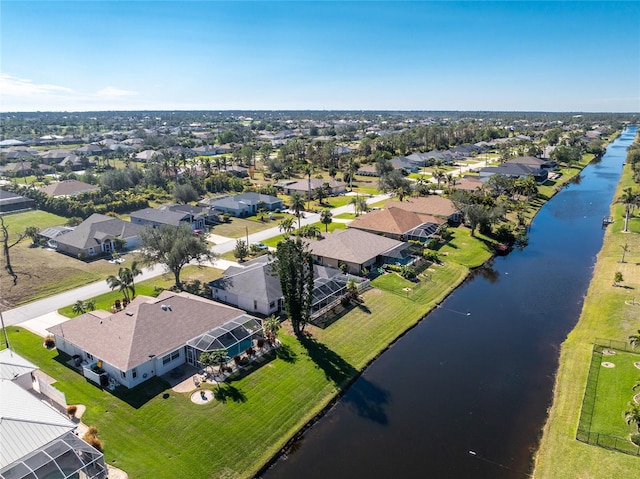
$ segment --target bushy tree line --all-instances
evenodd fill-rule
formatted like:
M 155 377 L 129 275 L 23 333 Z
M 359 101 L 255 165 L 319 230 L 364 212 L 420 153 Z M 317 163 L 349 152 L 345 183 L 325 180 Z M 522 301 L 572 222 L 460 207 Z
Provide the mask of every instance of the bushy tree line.
M 125 191 L 96 191 L 83 193 L 74 197 L 51 197 L 39 190 L 17 184 L 7 185 L 6 188 L 20 195 L 33 199 L 37 208 L 48 212 L 67 217 L 77 217 L 86 218 L 95 213 L 105 214 L 109 212 L 124 213 L 148 207 L 148 199 L 144 196 Z

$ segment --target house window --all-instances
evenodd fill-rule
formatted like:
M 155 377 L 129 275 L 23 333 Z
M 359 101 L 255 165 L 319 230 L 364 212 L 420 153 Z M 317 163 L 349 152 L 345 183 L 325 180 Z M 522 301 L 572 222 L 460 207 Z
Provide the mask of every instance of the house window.
M 181 351 L 177 350 L 171 353 L 171 359 L 172 361 L 179 358 L 180 356 L 180 352 Z
M 137 378 L 137 370 L 138 369 L 134 368 L 132 370 L 132 375 L 133 379 Z
M 270 302 L 269 306 L 270 308 L 274 308 L 276 303 L 274 302 L 276 301 L 271 301 L 273 302 Z
M 164 365 L 168 364 L 171 360 L 171 359 L 170 355 L 167 355 L 162 358 L 162 364 Z
M 86 355 L 88 359 L 92 360 L 94 359 L 93 355 L 87 352 Z
M 121 376 L 122 378 L 126 378 L 126 373 L 125 371 L 121 371 Z
M 95 255 L 95 251 L 93 247 L 90 247 L 88 251 L 90 256 L 91 254 L 92 256 Z
M 254 300 L 254 310 L 257 310 L 257 300 Z

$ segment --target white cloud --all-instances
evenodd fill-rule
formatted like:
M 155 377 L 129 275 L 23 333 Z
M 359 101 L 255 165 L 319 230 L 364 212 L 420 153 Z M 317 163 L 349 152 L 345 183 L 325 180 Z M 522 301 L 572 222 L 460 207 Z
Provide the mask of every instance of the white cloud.
M 118 98 L 138 95 L 138 92 L 134 91 L 126 90 L 111 86 L 106 87 L 101 89 L 96 92 L 95 96 L 102 98 Z
M 40 95 L 51 95 L 68 94 L 73 93 L 73 89 L 61 86 L 48 84 L 38 84 L 33 82 L 32 80 L 19 78 L 8 74 L 2 73 L 0 76 L 0 91 L 2 91 L 3 95 L 9 95 L 21 97 L 32 97 Z

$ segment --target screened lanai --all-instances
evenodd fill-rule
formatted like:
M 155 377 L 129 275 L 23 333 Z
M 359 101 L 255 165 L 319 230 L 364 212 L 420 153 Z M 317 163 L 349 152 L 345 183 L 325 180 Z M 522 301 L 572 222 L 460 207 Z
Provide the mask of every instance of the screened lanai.
M 328 278 L 318 278 L 314 280 L 314 285 L 312 305 L 312 316 L 316 313 L 320 311 L 325 307 L 342 298 L 346 294 L 348 281 L 353 279 L 357 285 L 361 284 L 364 280 L 363 278 L 348 274 L 341 274 Z
M 45 446 L 14 462 L 0 470 L 0 478 L 5 479 L 66 479 L 70 478 L 107 479 L 107 469 L 104 463 L 103 455 L 71 432 L 70 432 Z
M 407 240 L 415 240 L 425 242 L 435 237 L 437 232 L 440 225 L 433 223 L 423 223 L 406 234 Z
M 262 326 L 259 319 L 246 315 L 242 315 L 230 321 L 187 342 L 187 346 L 194 350 L 197 361 L 201 353 L 219 350 L 226 350 L 230 357 L 241 354 L 249 347 L 253 345 L 253 340 L 262 337 Z

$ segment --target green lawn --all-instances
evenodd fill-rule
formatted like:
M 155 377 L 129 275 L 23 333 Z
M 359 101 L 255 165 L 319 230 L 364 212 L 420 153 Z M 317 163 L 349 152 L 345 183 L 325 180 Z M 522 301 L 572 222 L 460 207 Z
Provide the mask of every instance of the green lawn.
M 10 234 L 10 239 L 15 238 L 17 234 L 23 233 L 26 227 L 33 226 L 38 227 L 41 231 L 49 227 L 67 224 L 67 218 L 43 211 L 39 210 L 32 210 L 19 213 L 3 215 L 4 224 L 8 226 L 8 230 Z M 25 239 L 24 241 L 30 242 L 30 239 Z
M 634 366 L 634 362 L 640 361 L 640 353 L 616 351 L 614 356 L 602 356 L 602 362 L 610 362 L 616 365 L 612 368 L 600 367 L 596 393 L 596 399 L 591 426 L 591 432 L 604 434 L 621 438 L 628 438 L 631 433 L 637 432 L 635 425 L 627 425 L 624 419 L 624 412 L 636 393 L 640 392 L 631 390 L 640 378 L 640 369 Z

